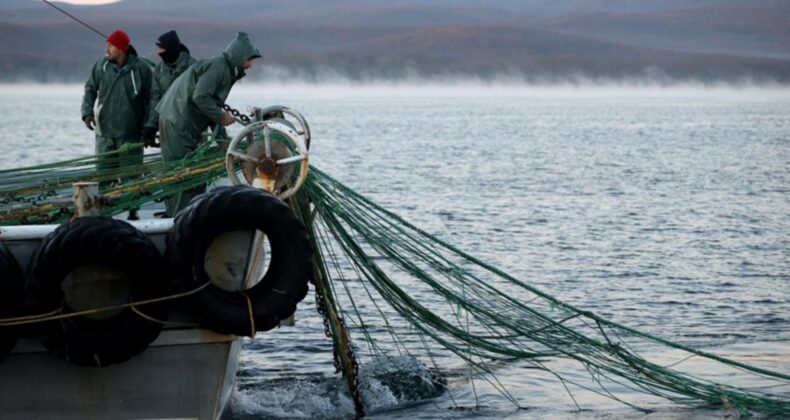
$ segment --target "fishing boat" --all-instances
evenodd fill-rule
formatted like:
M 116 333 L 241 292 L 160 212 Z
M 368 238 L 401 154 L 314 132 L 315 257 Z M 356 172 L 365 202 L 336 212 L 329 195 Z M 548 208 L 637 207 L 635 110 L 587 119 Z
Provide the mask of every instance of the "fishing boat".
M 647 412 L 656 401 L 630 400 L 622 389 L 637 391 L 661 401 L 723 410 L 725 414 L 755 412 L 785 418 L 790 409 L 786 391 L 790 377 L 782 368 L 756 366 L 649 334 L 567 303 L 479 259 L 403 219 L 308 163 L 309 128 L 301 115 L 285 107 L 252 110 L 249 116 L 233 112 L 244 128 L 226 145 L 216 138 L 174 165 L 147 156 L 143 166 L 117 171 L 97 171 L 89 158 L 0 172 L 0 244 L 0 355 L 0 400 L 5 418 L 219 418 L 232 393 L 241 338 L 286 325 L 311 284 L 324 332 L 331 341 L 336 373 L 342 373 L 343 393 L 354 408 L 347 415 L 362 416 L 379 408 L 365 398 L 365 390 L 387 388 L 396 399 L 419 401 L 449 394 L 454 386 L 466 383 L 480 396 L 500 394 L 520 410 L 524 407 L 496 377 L 497 369 L 518 369 L 533 377 L 559 381 L 579 410 L 584 406 L 574 396 L 574 390 L 590 391 Z M 109 217 L 225 176 L 232 186 L 219 186 L 200 196 L 173 219 L 152 218 L 131 223 Z M 71 199 L 62 202 L 67 186 Z
M 73 216 L 62 224 L 0 226 L 0 358 L 0 406 L 6 419 L 52 418 L 67 419 L 108 418 L 219 418 L 232 393 L 242 337 L 290 323 L 297 303 L 305 297 L 312 274 L 312 253 L 304 227 L 286 201 L 304 182 L 308 169 L 309 126 L 301 114 L 287 107 L 253 108 L 244 129 L 227 144 L 225 167 L 232 186 L 217 187 L 200 196 L 174 218 L 155 218 L 151 210 L 143 220 L 129 222 L 100 214 L 113 198 L 99 194 L 98 182 L 74 182 L 72 202 L 61 204 L 73 210 Z

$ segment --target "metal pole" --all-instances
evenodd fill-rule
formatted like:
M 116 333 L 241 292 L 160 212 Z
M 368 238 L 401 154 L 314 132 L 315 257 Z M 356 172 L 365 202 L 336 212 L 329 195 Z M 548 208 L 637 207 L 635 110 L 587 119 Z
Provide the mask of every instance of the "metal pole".
M 41 0 L 46 4 L 50 6 L 72 19 L 86 27 L 97 34 L 103 38 L 106 38 L 106 35 L 96 29 L 78 18 L 72 15 L 61 8 L 53 4 L 46 0 Z

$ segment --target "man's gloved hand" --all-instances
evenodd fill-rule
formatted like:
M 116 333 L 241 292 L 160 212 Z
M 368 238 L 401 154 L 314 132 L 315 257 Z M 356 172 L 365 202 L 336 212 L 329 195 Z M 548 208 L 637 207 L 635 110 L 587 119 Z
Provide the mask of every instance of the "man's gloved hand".
M 234 117 L 232 116 L 230 112 L 226 111 L 225 111 L 221 119 L 220 124 L 223 126 L 228 126 L 234 123 L 235 121 Z
M 160 147 L 160 144 L 156 142 L 156 135 L 157 129 L 153 127 L 144 127 L 142 131 L 142 137 L 145 147 Z
M 95 120 L 93 115 L 87 115 L 82 118 L 82 119 L 84 123 L 89 130 L 93 131 L 95 126 Z

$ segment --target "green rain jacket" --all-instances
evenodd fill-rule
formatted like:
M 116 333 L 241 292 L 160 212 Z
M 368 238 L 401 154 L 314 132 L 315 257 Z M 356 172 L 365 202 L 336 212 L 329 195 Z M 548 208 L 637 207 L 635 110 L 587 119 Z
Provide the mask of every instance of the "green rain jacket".
M 198 61 L 177 78 L 158 104 L 156 110 L 162 119 L 169 121 L 180 134 L 196 138 L 211 124 L 219 124 L 224 113 L 222 107 L 234 83 L 245 75 L 243 65 L 248 58 L 261 56 L 259 52 L 251 43 L 246 33 L 240 31 L 221 55 L 208 59 Z
M 130 47 L 125 64 L 121 67 L 116 63 L 104 58 L 95 64 L 90 76 L 85 84 L 81 112 L 83 118 L 89 115 L 94 116 L 96 123 L 96 134 L 106 137 L 124 139 L 140 139 L 143 123 L 150 118 L 150 90 L 152 75 L 150 67 L 138 58 L 134 49 Z
M 171 63 L 159 62 L 154 69 L 151 89 L 150 108 L 152 111 L 149 118 L 144 125 L 147 127 L 157 127 L 159 116 L 155 109 L 161 99 L 176 78 L 180 75 L 191 65 L 198 61 L 190 55 L 188 51 L 182 50 L 175 62 Z

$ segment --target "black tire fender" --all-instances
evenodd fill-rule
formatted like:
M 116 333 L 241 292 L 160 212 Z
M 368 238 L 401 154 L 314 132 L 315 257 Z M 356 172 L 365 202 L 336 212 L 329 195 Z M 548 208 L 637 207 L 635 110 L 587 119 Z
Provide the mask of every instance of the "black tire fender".
M 14 256 L 2 242 L 0 242 L 0 319 L 12 318 L 20 315 L 22 311 L 22 306 L 24 282 L 23 274 Z M 0 360 L 8 355 L 15 344 L 18 337 L 18 328 L 13 326 L 0 326 Z
M 305 228 L 289 206 L 271 193 L 247 186 L 219 187 L 197 197 L 176 217 L 173 229 L 168 233 L 166 257 L 174 274 L 174 286 L 179 293 L 196 289 L 211 280 L 204 267 L 205 254 L 212 242 L 222 233 L 235 230 L 259 230 L 266 234 L 271 247 L 271 258 L 267 271 L 256 285 L 244 291 L 226 291 L 212 284 L 190 296 L 186 309 L 206 327 L 223 334 L 251 335 L 253 328 L 250 317 L 252 311 L 255 331 L 267 331 L 279 325 L 280 321 L 295 313 L 297 303 L 304 299 L 313 274 L 312 250 Z
M 46 236 L 31 263 L 30 274 L 25 288 L 27 309 L 33 313 L 48 313 L 62 307 L 62 313 L 76 312 L 67 303 L 61 285 L 68 275 L 79 267 L 87 265 L 99 265 L 122 273 L 128 281 L 129 298 L 133 303 L 167 295 L 166 265 L 162 256 L 148 237 L 127 222 L 102 216 L 94 217 L 82 217 L 62 225 Z M 159 335 L 163 325 L 140 316 L 130 308 L 126 308 L 106 319 L 97 320 L 78 316 L 47 322 L 40 329 L 42 341 L 51 351 L 78 365 L 103 366 L 123 362 L 140 353 Z M 169 304 L 166 302 L 137 306 L 138 310 L 150 317 L 161 320 L 167 317 Z

